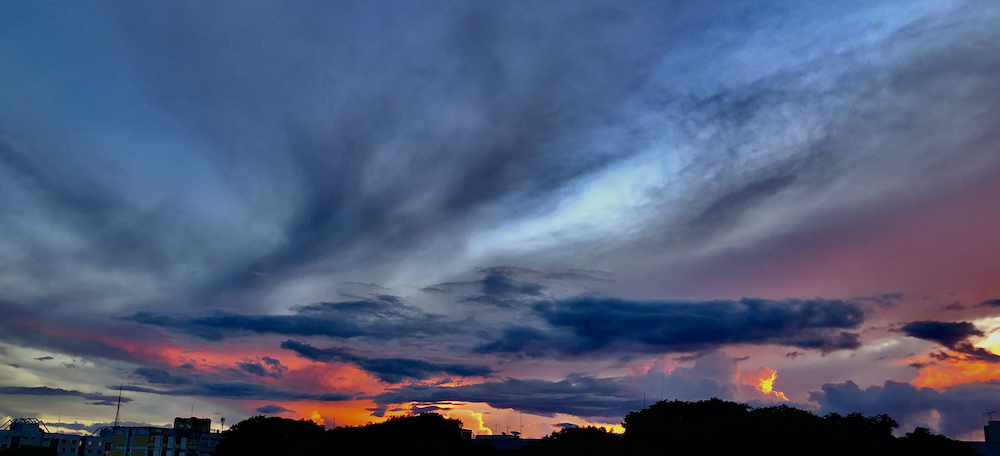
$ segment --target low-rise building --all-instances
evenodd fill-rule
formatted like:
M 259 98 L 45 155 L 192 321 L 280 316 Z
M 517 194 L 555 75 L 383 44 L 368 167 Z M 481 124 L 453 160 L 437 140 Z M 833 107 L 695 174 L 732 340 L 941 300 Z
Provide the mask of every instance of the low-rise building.
M 174 428 L 122 426 L 102 428 L 93 435 L 80 435 L 49 432 L 44 423 L 39 420 L 31 418 L 21 418 L 10 420 L 0 427 L 0 449 L 34 446 L 53 448 L 58 456 L 211 456 L 222 435 L 211 430 L 211 420 L 193 417 L 187 418 L 175 418 Z
M 58 456 L 87 456 L 110 455 L 111 438 L 110 434 L 100 435 L 81 435 L 50 432 L 42 421 L 32 418 L 19 418 L 9 420 L 0 427 L 0 449 L 15 448 L 26 446 L 36 446 L 53 448 Z
M 491 445 L 500 450 L 518 450 L 523 446 L 538 439 L 522 439 L 519 432 L 512 432 L 511 434 L 503 433 L 496 435 L 479 435 L 475 436 L 475 442 L 485 444 Z
M 979 453 L 985 456 L 1000 456 L 1000 421 L 996 421 L 990 420 L 984 428 L 984 432 L 985 442 L 966 442 L 973 446 Z
M 119 427 L 112 432 L 110 456 L 211 456 L 215 451 L 216 446 L 222 437 L 221 433 L 210 431 L 211 419 L 189 418 L 175 418 L 174 428 L 146 427 Z

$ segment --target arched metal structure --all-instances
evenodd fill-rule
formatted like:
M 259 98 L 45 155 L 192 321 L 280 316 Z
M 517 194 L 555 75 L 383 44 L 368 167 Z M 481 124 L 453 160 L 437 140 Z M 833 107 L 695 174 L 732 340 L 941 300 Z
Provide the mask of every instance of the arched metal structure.
M 103 437 L 109 434 L 112 434 L 116 428 L 115 426 L 102 426 L 94 431 L 92 435 L 98 437 Z
M 15 418 L 7 421 L 2 425 L 0 425 L 0 430 L 10 430 L 14 427 L 20 424 L 35 425 L 37 426 L 46 433 L 50 433 L 45 424 L 45 423 L 38 419 L 34 418 Z

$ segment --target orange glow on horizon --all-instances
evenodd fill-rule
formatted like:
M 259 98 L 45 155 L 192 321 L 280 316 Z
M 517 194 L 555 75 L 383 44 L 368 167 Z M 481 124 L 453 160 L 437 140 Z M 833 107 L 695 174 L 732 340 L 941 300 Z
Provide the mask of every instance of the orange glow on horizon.
M 310 420 L 321 426 L 325 426 L 325 421 L 321 414 L 320 414 L 318 410 L 313 410 L 310 416 Z
M 920 368 L 918 377 L 910 383 L 920 387 L 928 387 L 938 389 L 956 385 L 1000 379 L 1000 365 L 979 361 L 952 361 L 926 365 Z
M 954 357 L 939 360 L 927 355 L 906 359 L 901 362 L 908 364 L 916 362 L 924 365 L 920 366 L 918 377 L 911 382 L 915 386 L 939 389 L 962 384 L 1000 380 L 1000 364 L 984 361 L 967 359 L 961 354 L 954 354 Z M 1000 318 L 993 317 L 975 321 L 977 327 L 990 335 L 972 345 L 976 348 L 982 348 L 993 354 L 1000 354 L 1000 333 L 994 331 L 1000 327 Z

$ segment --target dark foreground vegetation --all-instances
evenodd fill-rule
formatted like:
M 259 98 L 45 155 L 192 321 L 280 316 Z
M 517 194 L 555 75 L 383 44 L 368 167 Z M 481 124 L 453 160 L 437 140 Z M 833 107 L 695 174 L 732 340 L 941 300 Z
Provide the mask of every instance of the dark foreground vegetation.
M 661 401 L 644 410 L 630 413 L 624 419 L 625 434 L 614 434 L 595 427 L 564 429 L 527 445 L 517 452 L 501 452 L 486 444 L 462 438 L 461 423 L 432 413 L 394 418 L 382 423 L 326 430 L 310 421 L 258 416 L 241 422 L 226 432 L 217 450 L 217 456 L 328 455 L 379 455 L 386 454 L 429 455 L 494 455 L 498 454 L 555 455 L 721 455 L 762 453 L 769 455 L 849 455 L 853 456 L 882 455 L 978 455 L 970 446 L 919 428 L 901 438 L 894 437 L 892 431 L 898 424 L 886 414 L 873 416 L 829 414 L 823 417 L 785 405 L 754 409 L 744 404 L 713 399 L 699 402 Z
M 15 448 L 8 448 L 0 450 L 0 456 L 57 456 L 57 451 L 53 448 L 37 446 L 26 445 Z

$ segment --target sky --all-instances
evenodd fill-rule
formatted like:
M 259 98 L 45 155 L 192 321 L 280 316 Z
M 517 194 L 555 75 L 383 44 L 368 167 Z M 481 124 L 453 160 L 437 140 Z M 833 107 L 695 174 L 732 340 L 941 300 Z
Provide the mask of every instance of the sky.
M 983 413 L 1000 409 L 1000 53 L 1000 3 L 980 1 L 741 1 L 359 2 L 298 1 L 44 2 L 14 0 L 0 4 L 0 391 L 0 419 L 36 416 L 55 430 L 86 432 L 114 421 L 120 393 L 122 422 L 167 425 L 177 416 L 225 417 L 229 425 L 256 414 L 311 419 L 330 427 L 376 422 L 395 416 L 436 410 L 480 434 L 517 431 L 534 438 L 568 426 L 601 425 L 620 431 L 623 415 L 661 399 L 697 400 L 717 397 L 761 407 L 786 403 L 815 413 L 891 414 L 903 433 L 921 425 L 954 438 L 982 439 Z

